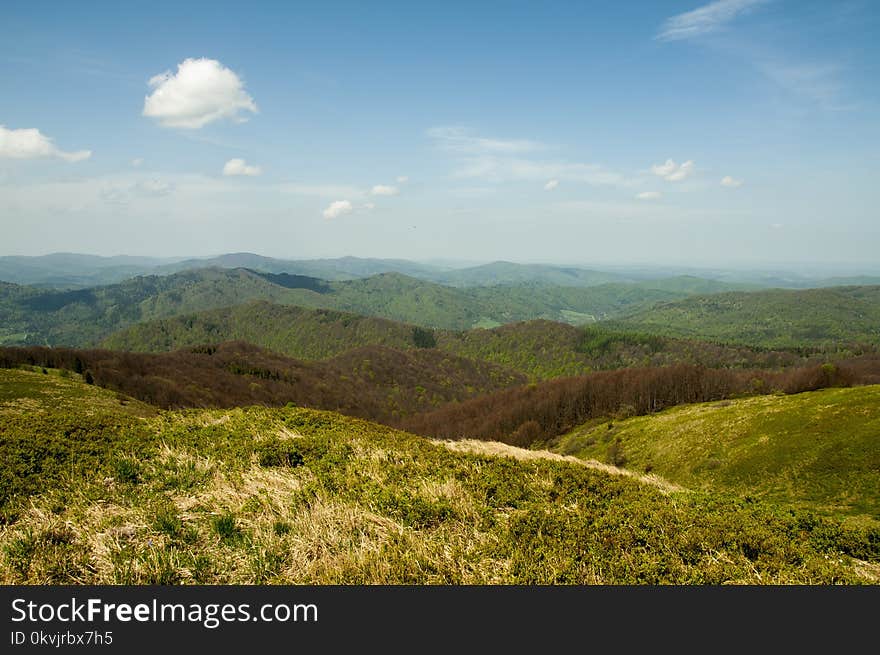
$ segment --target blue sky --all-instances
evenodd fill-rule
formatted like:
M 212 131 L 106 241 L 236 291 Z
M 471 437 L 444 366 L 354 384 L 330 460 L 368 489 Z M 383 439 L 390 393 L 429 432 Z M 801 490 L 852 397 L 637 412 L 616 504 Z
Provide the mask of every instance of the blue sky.
M 828 3 L 805 0 L 654 1 L 650 2 L 313 3 L 6 3 L 0 56 L 0 255 L 73 251 L 101 254 L 204 255 L 243 250 L 281 257 L 363 256 L 601 264 L 782 265 L 796 262 L 876 265 L 880 231 L 874 193 L 880 165 L 880 5 L 870 1 Z

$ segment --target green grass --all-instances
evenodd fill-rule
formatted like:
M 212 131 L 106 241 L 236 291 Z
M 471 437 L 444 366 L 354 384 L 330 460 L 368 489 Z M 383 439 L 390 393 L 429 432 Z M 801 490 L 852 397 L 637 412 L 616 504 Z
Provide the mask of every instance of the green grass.
M 879 533 L 729 494 L 682 491 L 556 458 L 520 459 L 501 455 L 534 453 L 512 449 L 496 454 L 457 451 L 440 443 L 329 412 L 296 409 L 249 408 L 150 413 L 120 411 L 116 398 L 93 388 L 58 388 L 49 375 L 0 370 L 1 465 L 17 466 L 18 454 L 8 445 L 43 438 L 51 449 L 32 455 L 26 477 L 35 484 L 4 499 L 5 524 L 0 529 L 0 582 L 33 584 L 90 583 L 144 584 L 231 583 L 453 584 L 720 583 L 876 583 L 880 578 Z M 48 461 L 64 461 L 66 473 L 54 475 Z M 83 440 L 58 427 L 79 425 Z M 55 389 L 46 395 L 40 388 L 43 382 Z
M 711 491 L 729 491 L 822 513 L 880 525 L 880 385 L 862 387 L 824 390 L 787 396 L 762 396 L 738 400 L 676 407 L 656 414 L 583 426 L 566 435 L 553 448 L 558 452 L 607 461 L 616 456 L 628 469 L 651 471 L 686 487 Z

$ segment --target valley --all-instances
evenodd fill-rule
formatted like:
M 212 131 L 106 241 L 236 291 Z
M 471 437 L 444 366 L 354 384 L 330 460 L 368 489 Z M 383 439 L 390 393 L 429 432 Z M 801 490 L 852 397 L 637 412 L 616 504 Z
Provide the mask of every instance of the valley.
M 0 424 L 5 465 L 0 482 L 4 583 L 180 584 L 185 583 L 577 584 L 880 583 L 880 508 L 878 504 L 880 351 L 880 286 L 778 289 L 690 276 L 640 278 L 583 269 L 506 264 L 447 270 L 400 260 L 318 260 L 304 265 L 239 254 L 203 261 L 183 259 L 110 284 L 61 288 L 0 282 Z M 87 270 L 78 259 L 80 281 L 122 272 L 122 262 Z M 35 280 L 42 269 L 24 267 Z

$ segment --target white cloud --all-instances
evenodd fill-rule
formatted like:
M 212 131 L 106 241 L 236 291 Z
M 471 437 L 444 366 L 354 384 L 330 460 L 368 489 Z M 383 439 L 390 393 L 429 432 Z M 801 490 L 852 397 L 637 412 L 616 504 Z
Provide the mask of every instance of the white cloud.
M 148 84 L 155 89 L 153 93 L 145 98 L 143 115 L 157 120 L 162 126 L 192 129 L 197 129 L 216 120 L 225 119 L 241 122 L 247 120 L 240 115 L 244 111 L 257 113 L 257 107 L 253 99 L 244 89 L 244 84 L 238 75 L 215 60 L 189 58 L 180 63 L 176 75 L 169 70 L 150 79 Z
M 380 185 L 376 185 L 371 188 L 370 194 L 374 196 L 391 196 L 399 194 L 399 188 L 392 186 Z
M 553 179 L 547 182 L 543 187 L 545 191 L 551 191 L 557 188 L 559 184 L 559 180 Z
M 368 211 L 371 210 L 375 209 L 376 205 L 375 204 L 371 202 L 366 202 L 368 203 L 364 203 L 363 208 Z
M 624 186 L 629 183 L 622 175 L 605 169 L 600 165 L 574 162 L 544 161 L 487 156 L 464 159 L 460 168 L 454 172 L 454 176 L 460 178 L 475 178 L 497 183 L 514 180 L 543 181 L 550 179 L 573 181 L 599 186 Z
M 238 158 L 234 158 L 226 162 L 223 168 L 223 176 L 257 176 L 261 174 L 261 167 L 257 166 L 249 165 L 242 159 Z
M 721 179 L 720 185 L 731 188 L 736 188 L 742 186 L 743 182 L 743 179 L 736 179 L 730 176 L 726 176 Z
M 52 139 L 42 134 L 37 128 L 9 129 L 0 124 L 0 158 L 21 159 L 56 158 L 71 162 L 76 162 L 88 159 L 91 155 L 91 151 L 86 150 L 71 152 L 62 151 L 52 143 Z
M 144 162 L 143 158 L 134 158 L 136 159 L 132 159 L 130 163 L 132 167 L 140 167 L 143 163 Z
M 409 181 L 409 177 L 407 176 L 397 176 L 396 180 L 398 184 L 405 184 Z
M 636 195 L 636 198 L 640 200 L 654 200 L 659 199 L 663 196 L 660 192 L 654 191 L 645 191 L 647 192 L 642 192 Z
M 689 160 L 679 165 L 672 160 L 668 158 L 664 164 L 656 164 L 651 166 L 651 172 L 660 177 L 668 181 L 682 181 L 691 175 L 694 171 L 694 162 Z
M 664 177 L 674 172 L 677 168 L 677 166 L 673 160 L 669 159 L 663 164 L 656 164 L 651 166 L 651 170 L 654 174 L 659 176 Z
M 333 219 L 343 215 L 351 213 L 353 210 L 353 206 L 351 202 L 347 200 L 333 201 L 322 213 L 325 219 Z
M 546 149 L 545 145 L 538 142 L 526 140 L 506 140 L 481 137 L 474 135 L 465 128 L 456 126 L 430 128 L 427 133 L 442 149 L 467 154 L 513 154 Z
M 696 9 L 673 16 L 665 20 L 655 38 L 664 41 L 686 40 L 716 31 L 740 15 L 759 5 L 764 3 L 768 0 L 717 0 Z
M 121 205 L 125 205 L 141 199 L 159 198 L 171 194 L 174 190 L 174 185 L 158 178 L 132 180 L 120 179 L 110 179 L 100 188 L 100 198 L 106 202 Z
M 451 175 L 457 178 L 480 179 L 494 184 L 515 181 L 540 182 L 545 185 L 548 180 L 581 182 L 592 185 L 627 186 L 633 183 L 621 174 L 608 170 L 597 164 L 556 160 L 541 160 L 530 158 L 528 153 L 549 148 L 544 144 L 528 140 L 503 140 L 480 137 L 461 127 L 435 127 L 427 131 L 428 136 L 434 139 L 441 149 L 458 155 L 458 166 Z
M 664 178 L 669 181 L 680 181 L 685 179 L 691 175 L 694 169 L 694 161 L 688 160 L 682 164 L 678 169 Z

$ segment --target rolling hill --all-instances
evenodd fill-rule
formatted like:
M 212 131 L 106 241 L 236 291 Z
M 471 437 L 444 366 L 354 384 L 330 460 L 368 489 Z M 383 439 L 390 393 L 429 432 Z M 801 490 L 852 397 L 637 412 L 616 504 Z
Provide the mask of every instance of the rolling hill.
M 614 273 L 608 273 L 576 267 L 569 267 L 534 264 L 521 264 L 510 262 L 498 261 L 483 265 L 453 270 L 432 275 L 428 279 L 448 285 L 464 287 L 506 285 L 528 283 L 539 283 L 556 286 L 592 286 L 613 282 L 630 282 L 630 278 Z
M 146 274 L 165 264 L 170 264 L 172 260 L 148 257 L 122 256 L 105 257 L 72 253 L 53 253 L 41 256 L 0 256 L 0 281 L 24 285 L 32 285 L 44 287 L 77 288 L 116 283 L 135 276 Z
M 439 328 L 465 329 L 482 324 L 494 325 L 536 318 L 558 319 L 574 323 L 586 322 L 642 304 L 681 296 L 676 293 L 605 285 L 591 288 L 550 287 L 538 285 L 457 289 L 392 273 L 354 280 L 330 282 L 292 274 L 259 273 L 245 269 L 206 268 L 162 276 L 137 277 L 115 285 L 62 291 L 0 283 L 0 345 L 31 344 L 90 346 L 117 330 L 142 321 L 236 305 L 256 300 L 313 308 L 333 309 Z
M 490 329 L 475 329 L 464 331 L 434 330 L 430 332 L 436 348 L 456 355 L 489 362 L 522 372 L 534 380 L 582 374 L 592 370 L 687 363 L 707 366 L 772 368 L 807 364 L 811 357 L 784 351 L 769 351 L 605 330 L 601 326 L 581 327 L 543 320 L 508 324 Z M 384 319 L 322 309 L 315 310 L 258 301 L 253 303 L 135 324 L 111 335 L 99 344 L 104 348 L 137 352 L 161 352 L 227 341 L 245 341 L 278 353 L 301 359 L 326 359 L 358 347 L 378 345 L 401 349 L 418 348 L 416 326 Z M 824 359 L 823 355 L 814 353 L 813 358 Z
M 84 346 L 93 345 L 112 332 L 133 323 L 178 314 L 232 305 L 255 299 L 285 302 L 294 291 L 271 283 L 243 269 L 206 269 L 167 276 L 137 277 L 118 284 L 77 290 L 59 291 L 0 283 L 0 345 L 33 344 Z
M 383 273 L 397 273 L 425 279 L 432 279 L 443 274 L 445 268 L 396 259 L 384 259 L 348 257 L 326 259 L 290 260 L 267 257 L 251 253 L 230 253 L 214 257 L 202 258 L 192 258 L 162 266 L 153 272 L 164 274 L 179 272 L 184 270 L 204 268 L 245 268 L 264 273 L 279 274 L 284 273 L 312 277 L 330 281 L 348 280 L 372 276 Z
M 50 372 L 0 371 L 0 511 L 5 525 L 0 535 L 0 582 L 7 584 L 295 584 L 572 584 L 877 583 L 880 578 L 878 532 L 723 494 L 684 491 L 649 476 L 624 475 L 611 467 L 510 448 L 436 442 L 333 413 L 293 408 L 246 408 L 155 413 L 151 408 Z
M 525 447 L 548 442 L 591 420 L 605 420 L 652 414 L 672 406 L 768 394 L 789 394 L 825 388 L 880 383 L 880 356 L 868 355 L 811 366 L 770 370 L 746 369 L 715 369 L 683 364 L 654 368 L 636 368 L 598 372 L 576 377 L 554 379 L 499 391 L 405 418 L 397 425 L 409 431 L 439 438 L 494 440 Z
M 98 350 L 77 350 L 58 348 L 0 349 L 0 367 L 28 366 L 65 369 L 72 374 L 86 376 L 96 384 L 164 408 L 199 407 L 230 407 L 253 404 L 276 406 L 292 403 L 301 406 L 328 409 L 387 423 L 394 423 L 411 414 L 433 410 L 449 402 L 462 400 L 525 383 L 524 375 L 487 363 L 470 360 L 434 350 L 421 349 L 402 351 L 380 346 L 357 348 L 322 362 L 304 362 L 265 351 L 247 343 L 231 342 L 209 347 L 159 354 L 140 354 Z
M 803 345 L 830 346 L 856 342 L 880 343 L 880 286 L 851 286 L 801 290 L 770 290 L 745 293 L 735 292 L 690 297 L 633 311 L 612 322 L 614 327 L 664 335 L 779 348 Z
M 768 396 L 676 407 L 657 414 L 582 426 L 561 437 L 553 450 L 586 458 L 611 459 L 636 471 L 649 470 L 691 489 L 724 490 L 833 515 L 845 515 L 880 526 L 880 385 L 816 391 L 786 396 Z

